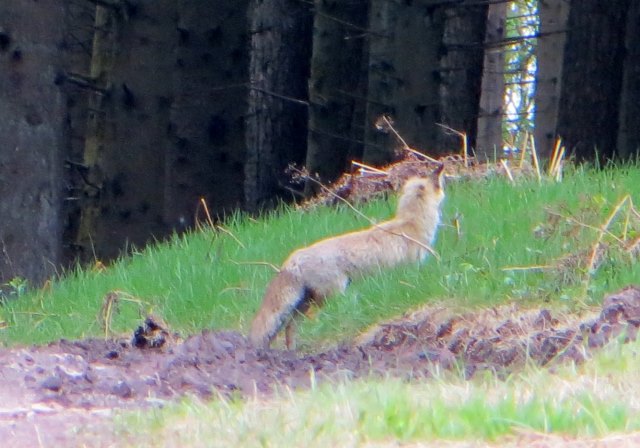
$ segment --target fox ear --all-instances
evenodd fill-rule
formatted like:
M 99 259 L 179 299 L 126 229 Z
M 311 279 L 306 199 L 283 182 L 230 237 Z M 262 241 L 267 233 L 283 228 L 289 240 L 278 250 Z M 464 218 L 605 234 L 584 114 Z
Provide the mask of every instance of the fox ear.
M 432 181 L 436 187 L 436 188 L 443 189 L 444 187 L 444 175 L 443 177 L 444 169 L 444 163 L 440 163 L 432 173 L 431 177 Z

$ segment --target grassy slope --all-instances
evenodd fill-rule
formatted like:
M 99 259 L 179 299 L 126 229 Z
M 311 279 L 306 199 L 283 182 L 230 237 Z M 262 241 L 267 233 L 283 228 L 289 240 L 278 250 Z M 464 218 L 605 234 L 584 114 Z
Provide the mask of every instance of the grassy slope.
M 630 263 L 622 256 L 616 256 L 600 268 L 585 291 L 581 271 L 535 270 L 503 271 L 503 267 L 549 265 L 563 255 L 588 252 L 597 235 L 595 230 L 568 223 L 563 219 L 551 226 L 545 207 L 594 226 L 600 226 L 626 193 L 638 198 L 640 191 L 640 170 L 635 168 L 600 172 L 579 172 L 572 174 L 562 183 L 526 181 L 513 186 L 500 177 L 474 183 L 460 182 L 449 186 L 443 221 L 436 247 L 441 260 L 431 258 L 422 266 L 407 266 L 355 283 L 345 294 L 331 301 L 316 318 L 302 324 L 302 340 L 308 349 L 350 337 L 368 325 L 422 304 L 437 301 L 467 306 L 475 305 L 484 307 L 511 300 L 536 303 L 543 300 L 570 307 L 599 300 L 604 293 L 631 282 L 640 275 L 640 267 Z M 116 263 L 105 271 L 76 271 L 53 283 L 48 289 L 27 294 L 0 309 L 0 318 L 9 324 L 0 334 L 5 343 L 39 343 L 61 338 L 78 338 L 103 334 L 99 316 L 104 296 L 110 291 L 123 291 L 123 296 L 140 302 L 121 300 L 111 324 L 116 332 L 128 332 L 138 324 L 140 312 L 152 311 L 164 317 L 173 329 L 189 333 L 204 328 L 229 328 L 245 331 L 273 270 L 263 263 L 280 264 L 292 249 L 325 236 L 368 225 L 345 206 L 334 209 L 319 208 L 309 212 L 297 210 L 275 213 L 260 221 L 234 217 L 225 226 L 228 232 L 200 232 L 152 247 Z M 394 203 L 379 201 L 365 205 L 363 212 L 374 219 L 383 220 L 393 213 Z M 621 225 L 613 225 L 610 230 L 620 236 Z M 545 236 L 535 238 L 536 229 Z

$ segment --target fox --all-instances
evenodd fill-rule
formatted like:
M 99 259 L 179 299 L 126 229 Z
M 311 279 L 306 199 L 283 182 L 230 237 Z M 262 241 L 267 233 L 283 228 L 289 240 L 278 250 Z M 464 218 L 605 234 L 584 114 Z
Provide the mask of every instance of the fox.
M 405 183 L 399 198 L 396 212 L 393 218 L 365 229 L 323 239 L 309 246 L 295 250 L 283 263 L 278 273 L 268 285 L 261 305 L 252 322 L 249 337 L 251 344 L 257 348 L 267 349 L 280 331 L 285 327 L 285 344 L 288 350 L 295 350 L 296 321 L 300 316 L 309 315 L 313 306 L 321 307 L 327 298 L 345 291 L 351 281 L 401 264 L 424 261 L 430 252 L 440 223 L 441 205 L 444 199 L 444 164 L 440 164 L 435 170 L 425 177 L 411 177 Z

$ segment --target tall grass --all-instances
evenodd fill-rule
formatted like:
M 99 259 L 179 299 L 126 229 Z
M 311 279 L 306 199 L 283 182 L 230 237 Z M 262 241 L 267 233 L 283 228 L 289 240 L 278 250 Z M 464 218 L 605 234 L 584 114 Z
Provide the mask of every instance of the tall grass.
M 505 301 L 547 301 L 560 306 L 574 307 L 597 302 L 603 294 L 639 278 L 640 268 L 623 256 L 610 258 L 591 277 L 578 270 L 539 269 L 535 266 L 551 266 L 561 257 L 589 251 L 598 235 L 595 230 L 567 222 L 568 216 L 591 226 L 599 227 L 624 195 L 640 198 L 640 168 L 633 166 L 600 171 L 580 170 L 567 174 L 562 183 L 521 180 L 513 186 L 504 178 L 492 177 L 479 181 L 458 181 L 448 186 L 442 225 L 435 248 L 441 259 L 430 258 L 421 266 L 406 266 L 354 283 L 345 294 L 332 299 L 316 318 L 305 322 L 301 330 L 303 346 L 311 347 L 348 338 L 372 323 L 426 303 L 443 302 L 454 305 L 488 307 Z M 204 328 L 224 328 L 245 331 L 274 270 L 267 264 L 279 265 L 293 249 L 327 236 L 367 226 L 367 222 L 344 206 L 333 208 L 321 207 L 308 211 L 284 208 L 257 221 L 237 214 L 223 225 L 227 232 L 209 230 L 176 237 L 166 244 L 157 244 L 116 262 L 105 271 L 77 269 L 52 282 L 48 288 L 30 292 L 0 307 L 0 321 L 6 322 L 6 328 L 0 330 L 0 339 L 5 343 L 40 343 L 57 339 L 104 335 L 99 312 L 105 296 L 109 291 L 121 291 L 123 297 L 134 301 L 121 300 L 111 322 L 115 333 L 128 333 L 140 322 L 140 314 L 152 311 L 162 316 L 174 330 L 189 333 Z M 378 221 L 393 215 L 395 201 L 381 199 L 364 205 L 360 210 Z M 566 217 L 555 222 L 547 212 L 548 208 Z M 610 229 L 613 233 L 621 231 L 619 225 Z M 639 233 L 640 229 L 631 227 L 630 234 Z M 525 268 L 518 270 L 504 270 L 510 267 Z

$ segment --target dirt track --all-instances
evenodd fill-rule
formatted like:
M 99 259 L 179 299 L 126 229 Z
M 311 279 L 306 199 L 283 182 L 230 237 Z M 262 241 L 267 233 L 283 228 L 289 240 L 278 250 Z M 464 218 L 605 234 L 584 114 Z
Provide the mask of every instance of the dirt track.
M 275 386 L 308 387 L 312 369 L 316 380 L 361 377 L 369 375 L 393 375 L 405 378 L 428 377 L 433 370 L 461 365 L 468 378 L 481 370 L 490 369 L 500 375 L 515 370 L 526 361 L 533 361 L 541 365 L 566 361 L 583 362 L 590 354 L 616 337 L 626 341 L 635 339 L 640 325 L 640 288 L 630 287 L 606 298 L 601 309 L 587 316 L 555 315 L 547 310 L 520 310 L 512 305 L 458 316 L 442 308 L 426 308 L 397 320 L 384 323 L 365 334 L 357 342 L 321 353 L 305 355 L 279 350 L 258 351 L 251 347 L 243 336 L 237 333 L 205 331 L 182 342 L 168 343 L 159 348 L 138 348 L 129 341 L 105 341 L 101 340 L 63 341 L 40 347 L 20 348 L 0 351 L 0 440 L 12 440 L 11 446 L 100 446 L 114 440 L 108 425 L 113 409 L 132 409 L 161 404 L 186 394 L 208 397 L 213 393 L 268 394 Z M 152 342 L 160 339 L 138 338 L 138 342 Z M 150 338 L 166 333 L 152 331 Z

